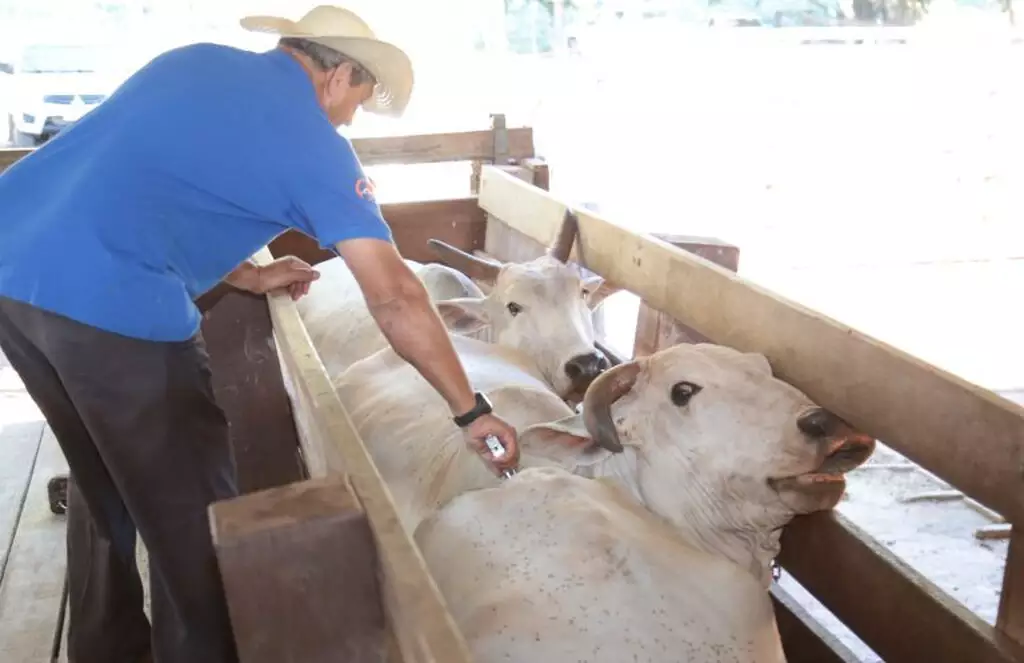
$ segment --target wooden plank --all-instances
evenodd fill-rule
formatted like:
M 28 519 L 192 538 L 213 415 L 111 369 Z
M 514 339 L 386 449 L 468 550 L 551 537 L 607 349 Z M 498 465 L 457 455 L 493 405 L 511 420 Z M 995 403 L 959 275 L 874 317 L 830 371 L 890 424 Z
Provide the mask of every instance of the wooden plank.
M 215 398 L 229 421 L 229 436 L 237 471 L 239 490 L 244 493 L 282 485 L 299 480 L 303 475 L 295 426 L 280 372 L 270 316 L 265 298 L 240 291 L 227 293 L 203 318 L 202 331 L 210 361 Z
M 577 210 L 581 236 L 571 257 L 585 256 L 582 264 L 643 298 L 648 304 L 675 317 L 718 343 L 766 355 L 777 376 L 805 392 L 813 400 L 890 446 L 1013 522 L 1024 522 L 1024 408 L 916 358 L 911 355 L 758 286 L 717 265 L 650 236 L 641 235 L 585 210 Z M 543 244 L 552 241 L 567 206 L 549 194 L 490 167 L 484 167 L 479 203 L 486 211 Z
M 366 166 L 392 164 L 413 164 L 479 160 L 491 162 L 494 149 L 494 136 L 491 130 L 405 136 L 362 138 L 353 139 L 352 143 L 362 164 Z M 533 128 L 507 128 L 507 154 L 509 158 L 518 159 L 534 156 Z
M 488 130 L 400 136 L 355 138 L 351 142 L 363 166 L 397 164 L 417 164 L 479 160 L 491 162 L 493 153 L 493 133 Z M 532 127 L 507 129 L 507 151 L 509 158 L 518 159 L 534 157 L 534 140 Z M 1 148 L 0 153 L 0 173 L 30 152 L 35 148 Z
M 44 421 L 5 423 L 0 419 L 0 452 L 4 461 L 0 465 L 0 583 L 2 585 L 7 566 L 8 557 L 13 546 L 15 533 L 27 499 L 36 460 L 45 426 Z
M 392 496 L 333 388 L 292 300 L 286 295 L 270 295 L 270 308 L 286 381 L 294 402 L 297 422 L 310 474 L 313 478 L 346 473 L 368 517 L 379 557 L 379 569 L 386 616 L 405 663 L 469 663 L 468 650 L 420 553 L 409 534 L 402 528 Z M 270 250 L 264 248 L 256 257 L 261 264 L 271 260 Z
M 396 246 L 405 258 L 422 262 L 436 261 L 436 256 L 427 249 L 428 239 L 439 239 L 467 251 L 483 247 L 485 234 L 486 216 L 477 204 L 475 196 L 449 200 L 408 202 L 381 205 L 382 213 L 392 231 Z M 337 255 L 321 248 L 315 240 L 298 231 L 290 230 L 275 238 L 269 245 L 273 256 L 294 255 L 312 264 L 316 264 Z
M 680 322 L 670 315 L 656 309 L 642 300 L 638 312 L 634 342 L 633 357 L 648 356 L 661 349 L 682 343 L 700 343 L 710 341 L 706 337 L 690 327 Z M 654 236 L 672 245 L 701 257 L 733 272 L 738 271 L 739 248 L 715 238 L 675 235 L 656 234 Z
M 67 472 L 67 466 L 57 441 L 48 426 L 43 436 L 23 512 L 17 528 L 6 571 L 0 590 L 0 661 L 50 661 L 63 586 L 66 555 L 65 524 L 63 518 L 50 512 L 47 496 L 47 483 L 52 476 Z
M 949 596 L 836 511 L 796 517 L 783 531 L 779 561 L 788 572 L 884 660 L 892 662 L 928 661 L 932 663 L 1004 663 L 1024 661 L 1024 649 Z
M 377 557 L 366 515 L 343 474 L 321 479 L 304 481 L 216 503 L 210 509 L 211 528 L 241 663 L 276 663 L 280 661 L 384 661 L 388 642 L 375 570 Z
M 0 174 L 31 151 L 31 148 L 0 148 Z
M 773 584 L 770 589 L 771 597 L 786 658 L 786 663 L 860 663 L 858 657 L 844 645 L 812 616 L 778 584 Z
M 1019 644 L 1024 645 L 1024 534 L 1019 526 L 1014 526 L 1010 534 L 1010 540 L 1004 572 L 1004 577 L 997 619 L 997 628 L 1008 637 L 1012 639 Z

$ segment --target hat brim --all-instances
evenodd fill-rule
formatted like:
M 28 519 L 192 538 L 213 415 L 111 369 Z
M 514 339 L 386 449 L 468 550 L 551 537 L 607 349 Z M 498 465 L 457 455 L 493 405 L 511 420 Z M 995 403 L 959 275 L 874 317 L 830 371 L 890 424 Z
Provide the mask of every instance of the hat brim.
M 303 29 L 295 22 L 285 18 L 270 16 L 250 16 L 241 19 L 240 24 L 246 30 L 277 35 L 281 37 L 292 37 L 303 38 L 326 46 L 356 60 L 376 78 L 378 84 L 373 93 L 361 106 L 368 112 L 397 117 L 403 114 L 409 102 L 414 82 L 414 76 L 410 58 L 402 49 L 388 42 L 368 38 L 315 34 Z

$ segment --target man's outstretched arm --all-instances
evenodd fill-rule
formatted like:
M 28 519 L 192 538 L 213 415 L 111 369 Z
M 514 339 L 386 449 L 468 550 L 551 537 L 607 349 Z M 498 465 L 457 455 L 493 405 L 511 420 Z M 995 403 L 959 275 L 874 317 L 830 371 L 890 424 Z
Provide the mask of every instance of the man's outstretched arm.
M 453 415 L 465 414 L 475 406 L 475 395 L 446 328 L 421 281 L 405 263 L 392 243 L 383 240 L 366 238 L 348 240 L 337 244 L 338 250 L 352 271 L 362 291 L 371 314 L 396 353 L 417 369 L 447 402 Z M 468 427 L 467 433 L 477 451 L 487 455 L 484 439 L 487 434 L 497 435 L 509 453 L 494 463 L 501 469 L 515 466 L 518 456 L 514 430 L 497 417 L 484 415 Z

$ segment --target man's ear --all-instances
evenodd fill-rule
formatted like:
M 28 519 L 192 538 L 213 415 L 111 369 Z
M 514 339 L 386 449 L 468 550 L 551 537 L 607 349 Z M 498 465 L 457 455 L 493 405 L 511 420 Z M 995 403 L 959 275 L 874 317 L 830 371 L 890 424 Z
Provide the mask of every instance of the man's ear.
M 603 277 L 596 275 L 583 280 L 583 286 L 588 295 L 586 299 L 588 307 L 592 310 L 596 309 L 608 297 L 622 289 L 607 283 Z
M 557 421 L 531 425 L 523 430 L 519 436 L 520 446 L 522 453 L 550 460 L 570 470 L 576 467 L 592 465 L 602 461 L 610 456 L 611 452 L 597 445 L 585 428 L 582 415 L 578 414 Z
M 479 298 L 458 298 L 435 302 L 436 306 L 441 317 L 447 327 L 458 334 L 469 334 L 480 330 L 490 325 L 490 321 L 486 313 L 484 300 Z

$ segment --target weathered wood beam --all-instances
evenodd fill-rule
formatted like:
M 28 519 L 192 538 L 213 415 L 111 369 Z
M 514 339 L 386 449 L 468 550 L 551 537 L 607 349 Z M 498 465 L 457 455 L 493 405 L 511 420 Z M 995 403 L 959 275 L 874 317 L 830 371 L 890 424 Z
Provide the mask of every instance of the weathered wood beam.
M 1019 663 L 1024 661 L 1024 649 L 955 600 L 836 511 L 796 517 L 783 531 L 779 562 L 793 577 L 886 661 L 928 661 L 932 663 Z
M 240 663 L 276 663 L 280 661 L 314 661 L 345 660 L 383 663 L 389 642 L 376 572 L 377 554 L 366 515 L 344 475 L 303 481 L 211 504 L 209 519 L 238 651 Z
M 268 298 L 286 383 L 294 403 L 300 439 L 310 476 L 314 478 L 346 473 L 366 514 L 378 553 L 381 588 L 385 613 L 404 663 L 470 663 L 468 649 L 416 545 L 401 524 L 393 498 L 331 384 L 326 371 L 310 339 L 294 302 L 286 294 L 272 294 Z M 266 247 L 256 255 L 257 263 L 264 264 L 273 258 Z
M 423 201 L 388 204 L 381 205 L 383 215 L 392 231 L 395 243 L 403 257 L 421 262 L 433 262 L 437 257 L 428 249 L 427 240 L 438 239 L 463 250 L 470 251 L 482 247 L 484 243 L 486 220 L 485 213 L 478 207 L 475 196 L 449 200 Z M 294 255 L 315 265 L 336 255 L 320 247 L 316 241 L 301 232 L 290 230 L 275 238 L 269 245 L 273 256 Z
M 494 152 L 494 134 L 487 130 L 475 131 L 398 136 L 358 138 L 352 139 L 352 144 L 363 166 L 399 164 L 417 164 L 479 160 L 490 163 Z M 508 159 L 524 159 L 534 157 L 533 128 L 506 129 Z M 35 148 L 0 148 L 0 172 L 30 153 Z

